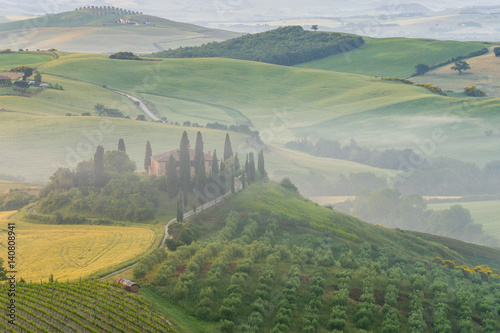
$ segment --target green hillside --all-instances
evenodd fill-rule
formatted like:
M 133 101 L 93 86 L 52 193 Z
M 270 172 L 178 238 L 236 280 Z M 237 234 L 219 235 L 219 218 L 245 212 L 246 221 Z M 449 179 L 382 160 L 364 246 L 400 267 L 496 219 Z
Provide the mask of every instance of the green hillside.
M 443 41 L 439 40 L 396 38 L 364 38 L 365 42 L 364 46 L 353 51 L 335 55 L 328 57 L 297 65 L 297 67 L 305 67 L 366 75 L 370 76 L 407 78 L 415 72 L 415 66 L 418 64 L 426 64 L 430 66 L 434 66 L 453 58 L 460 56 L 465 56 L 473 52 L 478 51 L 485 47 L 488 47 L 489 43 L 473 42 Z
M 223 42 L 206 44 L 198 47 L 187 47 L 155 53 L 151 56 L 161 58 L 191 58 L 220 57 L 236 59 L 257 61 L 288 66 L 309 61 L 331 55 L 349 51 L 361 47 L 364 43 L 363 37 L 344 34 L 306 31 L 300 26 L 288 26 L 256 34 L 249 34 Z
M 54 48 L 65 51 L 78 52 L 111 53 L 119 51 L 129 51 L 141 53 L 148 53 L 181 46 L 195 46 L 214 41 L 221 41 L 240 36 L 241 34 L 222 30 L 210 29 L 190 24 L 181 23 L 153 16 L 125 11 L 117 11 L 102 13 L 96 10 L 85 9 L 45 16 L 33 19 L 9 22 L 0 24 L 0 48 L 9 48 L 16 50 L 20 48 L 32 50 Z M 134 24 L 118 24 L 119 19 L 126 19 Z M 32 38 L 33 30 L 36 30 L 36 38 Z
M 227 125 L 250 124 L 259 132 L 268 149 L 266 153 L 270 176 L 277 180 L 289 175 L 305 195 L 329 195 L 332 182 L 338 175 L 353 172 L 371 172 L 385 176 L 393 176 L 396 172 L 372 168 L 351 162 L 315 157 L 283 148 L 285 143 L 306 136 L 313 140 L 321 138 L 336 140 L 346 145 L 353 138 L 362 146 L 381 149 L 394 148 L 424 149 L 435 156 L 443 155 L 469 160 L 482 166 L 500 152 L 494 141 L 484 135 L 484 131 L 500 123 L 497 113 L 499 100 L 491 98 L 482 99 L 462 98 L 436 95 L 426 89 L 355 74 L 271 65 L 261 63 L 218 58 L 204 59 L 165 59 L 157 61 L 137 61 L 114 60 L 100 54 L 60 54 L 60 58 L 38 66 L 44 81 L 62 86 L 64 90 L 45 89 L 38 92 L 31 87 L 32 97 L 0 96 L 2 139 L 1 148 L 9 156 L 0 167 L 0 174 L 22 175 L 30 181 L 44 182 L 59 166 L 66 165 L 80 148 L 82 160 L 89 158 L 97 146 L 85 136 L 99 129 L 104 119 L 95 117 L 93 106 L 98 103 L 121 110 L 130 120 L 112 118 L 113 129 L 100 138 L 106 149 L 114 148 L 118 139 L 123 137 L 130 148 L 130 154 L 139 166 L 143 162 L 145 141 L 150 139 L 155 154 L 176 147 L 183 127 L 174 126 L 188 121 L 202 125 L 217 122 Z M 110 89 L 118 89 L 142 99 L 158 115 L 167 119 L 169 125 L 132 120 L 143 112 L 124 96 L 115 93 Z M 243 155 L 254 147 L 246 135 L 232 133 L 233 143 Z M 207 149 L 221 148 L 217 143 L 226 131 L 202 130 L 208 137 Z M 23 163 L 27 155 L 38 163 Z M 190 128 L 189 133 L 192 139 L 198 129 Z M 431 142 L 438 131 L 439 144 Z M 26 149 L 26 139 L 31 141 L 30 147 Z M 94 117 L 81 117 L 88 112 Z
M 170 59 L 157 62 L 133 62 L 113 61 L 102 56 L 73 54 L 40 67 L 42 72 L 129 91 L 134 91 L 146 99 L 153 101 L 159 114 L 175 121 L 199 121 L 193 116 L 180 116 L 196 107 L 204 117 L 199 122 L 204 122 L 213 115 L 215 119 L 238 122 L 249 119 L 257 130 L 268 129 L 276 114 L 286 113 L 286 129 L 266 142 L 280 145 L 297 137 L 325 138 L 347 143 L 352 137 L 358 142 L 374 147 L 386 147 L 415 148 L 415 142 L 422 144 L 430 138 L 435 130 L 442 129 L 447 139 L 435 147 L 435 153 L 472 161 L 481 164 L 491 161 L 491 154 L 498 149 L 493 140 L 484 137 L 484 131 L 499 123 L 497 108 L 500 100 L 488 98 L 481 99 L 441 96 L 422 88 L 360 75 L 319 70 L 286 67 L 227 59 Z M 471 153 L 465 155 L 461 152 L 465 149 Z M 123 73 L 119 77 L 112 74 L 117 72 Z
M 450 331 L 459 331 L 461 327 L 469 327 L 470 331 L 495 331 L 500 321 L 496 299 L 500 296 L 499 254 L 497 250 L 438 237 L 371 225 L 352 217 L 318 206 L 285 188 L 274 183 L 256 183 L 214 207 L 194 216 L 187 222 L 169 227 L 174 236 L 166 253 L 155 251 L 134 269 L 135 279 L 147 287 L 147 296 L 160 303 L 175 323 L 191 332 L 213 331 L 232 332 L 322 332 L 333 331 L 356 332 L 360 329 L 376 331 L 406 332 L 418 326 L 421 332 L 431 332 L 440 325 L 448 326 Z

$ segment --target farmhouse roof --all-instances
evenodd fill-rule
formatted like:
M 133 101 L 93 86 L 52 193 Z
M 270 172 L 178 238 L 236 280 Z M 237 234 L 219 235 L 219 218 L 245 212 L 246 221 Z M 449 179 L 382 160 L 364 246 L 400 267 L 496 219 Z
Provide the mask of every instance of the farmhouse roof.
M 171 155 L 174 157 L 175 161 L 179 161 L 180 157 L 180 148 L 153 156 L 151 158 L 156 161 L 161 162 L 167 162 Z M 188 148 L 190 159 L 192 161 L 194 160 L 195 152 L 195 150 L 191 148 Z M 204 155 L 205 157 L 205 161 L 212 161 L 214 157 L 210 154 L 205 153 Z

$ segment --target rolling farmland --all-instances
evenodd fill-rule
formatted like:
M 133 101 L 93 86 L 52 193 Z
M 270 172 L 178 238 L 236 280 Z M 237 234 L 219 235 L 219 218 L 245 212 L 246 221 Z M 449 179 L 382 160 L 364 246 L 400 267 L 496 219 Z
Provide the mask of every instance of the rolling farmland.
M 55 279 L 66 280 L 74 280 L 86 277 L 132 260 L 140 256 L 148 250 L 160 237 L 151 228 L 78 225 L 52 225 L 28 223 L 14 218 L 8 219 L 12 212 L 0 212 L 0 227 L 5 230 L 8 222 L 16 223 L 18 255 L 18 262 L 17 266 L 18 276 L 23 278 L 27 281 L 37 281 L 41 279 L 46 281 L 52 273 Z M 0 240 L 3 248 L 5 248 L 7 233 L 1 233 Z

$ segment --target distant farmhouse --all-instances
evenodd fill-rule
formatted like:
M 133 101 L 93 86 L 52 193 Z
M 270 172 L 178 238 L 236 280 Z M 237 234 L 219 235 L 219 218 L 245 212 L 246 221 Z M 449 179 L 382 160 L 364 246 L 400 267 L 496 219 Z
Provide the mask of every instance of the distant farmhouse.
M 171 155 L 175 158 L 177 171 L 179 174 L 180 165 L 179 161 L 180 153 L 180 148 L 160 154 L 151 156 L 151 165 L 149 171 L 149 175 L 156 175 L 157 177 L 161 176 L 166 175 L 166 169 L 167 163 Z M 194 162 L 195 150 L 190 147 L 188 148 L 190 159 L 190 172 L 192 178 L 195 173 Z M 205 170 L 209 171 L 212 167 L 213 157 L 210 153 L 204 153 L 205 161 Z

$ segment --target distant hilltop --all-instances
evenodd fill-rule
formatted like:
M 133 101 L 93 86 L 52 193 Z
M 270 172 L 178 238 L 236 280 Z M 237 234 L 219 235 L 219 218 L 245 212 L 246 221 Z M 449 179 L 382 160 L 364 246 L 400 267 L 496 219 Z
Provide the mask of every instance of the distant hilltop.
M 94 15 L 102 16 L 121 15 L 131 15 L 144 14 L 141 12 L 133 11 L 121 8 L 119 8 L 111 6 L 83 6 L 85 7 L 80 7 L 75 9 L 75 11 L 82 11 L 90 13 Z

